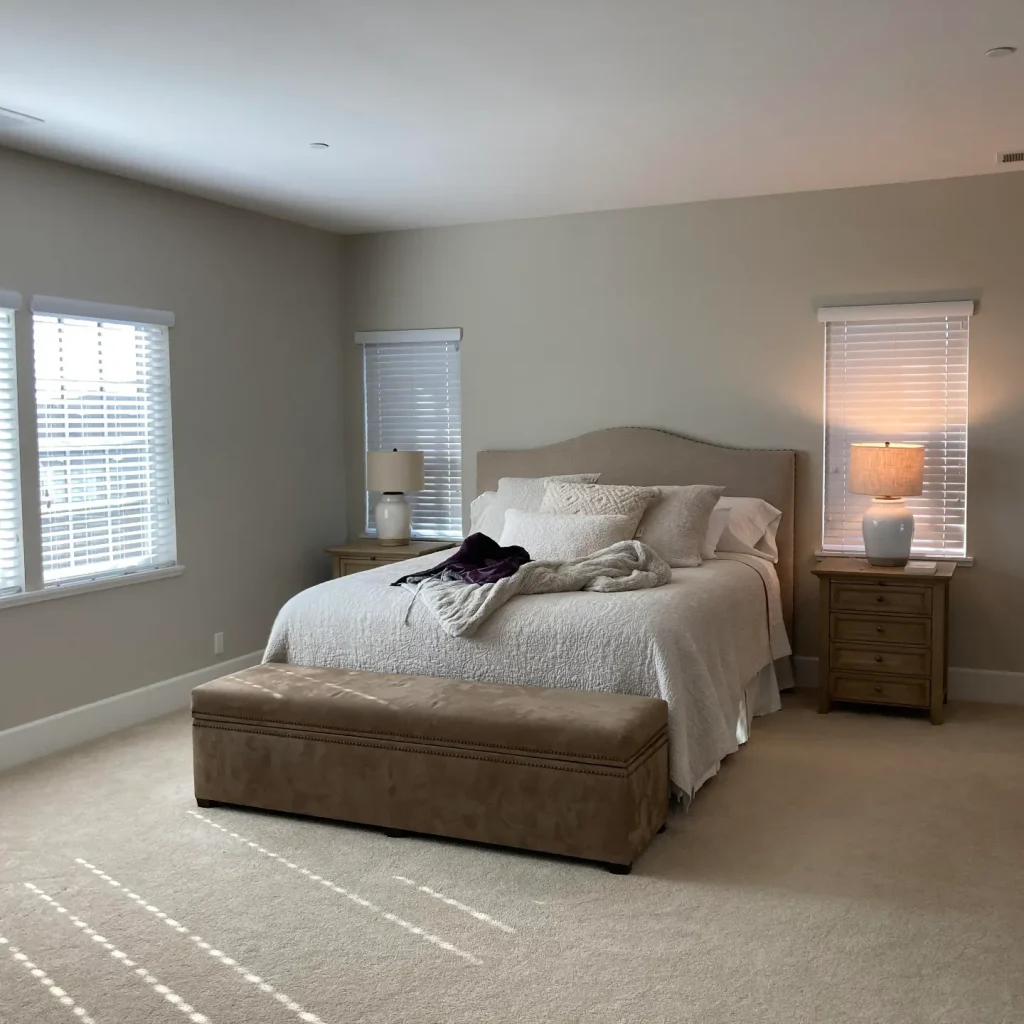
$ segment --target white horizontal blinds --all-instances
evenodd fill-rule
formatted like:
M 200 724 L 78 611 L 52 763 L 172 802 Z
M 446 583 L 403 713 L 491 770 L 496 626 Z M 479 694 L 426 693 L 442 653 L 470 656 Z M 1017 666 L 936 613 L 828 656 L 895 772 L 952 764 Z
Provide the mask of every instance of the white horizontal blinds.
M 0 597 L 21 592 L 24 582 L 22 549 L 19 454 L 17 407 L 17 386 L 14 337 L 14 315 L 12 310 L 0 307 Z
M 46 587 L 174 564 L 176 560 L 168 341 L 167 326 L 35 313 L 33 317 L 41 508 L 43 580 Z
M 838 320 L 826 324 L 825 425 L 825 457 L 823 550 L 833 552 L 863 552 L 862 515 L 872 497 L 847 493 L 849 446 L 855 442 L 888 440 L 924 444 L 925 452 L 923 495 L 904 499 L 916 518 L 912 553 L 921 556 L 963 556 L 966 552 L 966 517 L 969 314 L 924 316 L 918 315 L 908 319 L 890 314 L 888 319 Z
M 462 480 L 459 342 L 448 341 L 364 343 L 364 375 L 367 450 L 419 450 L 424 452 L 425 490 L 407 497 L 413 509 L 412 529 L 415 536 L 429 538 L 460 538 L 462 531 Z M 375 531 L 374 511 L 375 497 L 367 496 L 367 531 Z

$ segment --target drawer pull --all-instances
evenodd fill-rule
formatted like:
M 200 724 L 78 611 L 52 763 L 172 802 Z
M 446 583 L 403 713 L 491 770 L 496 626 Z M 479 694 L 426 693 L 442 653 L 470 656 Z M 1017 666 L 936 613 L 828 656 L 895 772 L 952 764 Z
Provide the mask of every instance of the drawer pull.
M 882 663 L 883 661 L 883 656 L 881 655 L 876 655 L 874 659 L 876 663 Z
M 879 603 L 884 603 L 885 599 L 884 595 L 878 595 L 875 600 Z
M 875 694 L 876 693 L 882 693 L 884 688 L 880 685 L 876 685 L 874 689 Z
M 876 626 L 876 632 L 880 634 L 884 634 L 884 628 L 881 626 Z

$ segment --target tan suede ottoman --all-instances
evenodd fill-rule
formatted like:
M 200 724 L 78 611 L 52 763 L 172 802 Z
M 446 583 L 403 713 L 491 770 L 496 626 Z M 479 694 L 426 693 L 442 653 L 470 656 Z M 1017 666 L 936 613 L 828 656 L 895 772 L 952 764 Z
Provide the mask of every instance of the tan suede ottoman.
M 647 697 L 334 669 L 264 665 L 198 686 L 192 693 L 195 796 L 201 806 L 224 803 L 368 824 L 395 831 L 432 834 L 595 860 L 624 873 L 666 820 L 669 799 L 667 704 Z

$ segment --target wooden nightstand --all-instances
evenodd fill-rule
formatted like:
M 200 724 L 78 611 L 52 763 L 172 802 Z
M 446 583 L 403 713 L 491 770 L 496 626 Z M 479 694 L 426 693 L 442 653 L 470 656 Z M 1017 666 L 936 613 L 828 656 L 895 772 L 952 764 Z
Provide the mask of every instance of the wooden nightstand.
M 331 547 L 326 549 L 332 560 L 332 573 L 335 578 L 402 561 L 456 546 L 456 541 L 422 541 L 414 540 L 406 545 L 383 545 L 373 538 L 353 540 L 341 546 Z
M 827 713 L 833 701 L 891 705 L 929 710 L 932 724 L 941 724 L 947 687 L 949 583 L 957 566 L 953 562 L 939 562 L 934 575 L 907 575 L 902 568 L 871 567 L 864 559 L 825 558 L 813 571 L 820 581 L 819 712 Z

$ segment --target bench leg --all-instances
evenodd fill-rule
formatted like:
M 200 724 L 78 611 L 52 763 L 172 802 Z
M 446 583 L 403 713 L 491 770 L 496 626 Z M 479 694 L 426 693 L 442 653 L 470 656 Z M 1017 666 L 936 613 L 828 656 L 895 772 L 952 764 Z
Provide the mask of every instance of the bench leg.
M 631 873 L 632 865 L 630 864 L 618 864 L 610 863 L 606 865 L 608 871 L 613 874 L 620 875 L 627 875 Z
M 211 800 L 200 798 L 196 798 L 196 803 L 198 807 L 203 808 L 208 808 L 218 806 L 218 802 Z
M 662 823 L 662 824 L 657 831 L 657 834 L 661 834 L 667 831 L 667 821 Z

